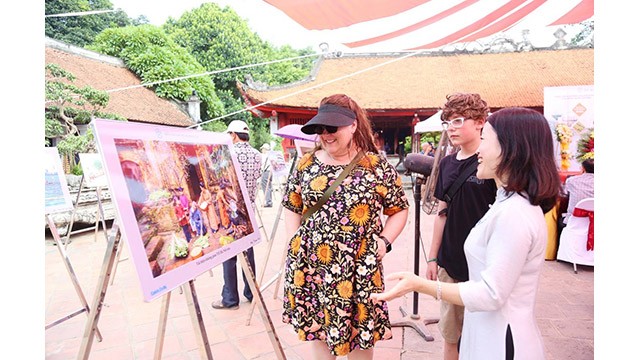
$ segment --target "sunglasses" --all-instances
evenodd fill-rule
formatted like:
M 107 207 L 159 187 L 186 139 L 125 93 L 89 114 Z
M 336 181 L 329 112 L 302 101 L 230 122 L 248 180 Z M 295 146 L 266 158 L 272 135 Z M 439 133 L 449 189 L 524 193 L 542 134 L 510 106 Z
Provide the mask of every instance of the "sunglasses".
M 318 135 L 322 135 L 325 131 L 329 134 L 337 133 L 338 127 L 334 126 L 320 125 L 316 125 L 314 128 L 314 133 Z

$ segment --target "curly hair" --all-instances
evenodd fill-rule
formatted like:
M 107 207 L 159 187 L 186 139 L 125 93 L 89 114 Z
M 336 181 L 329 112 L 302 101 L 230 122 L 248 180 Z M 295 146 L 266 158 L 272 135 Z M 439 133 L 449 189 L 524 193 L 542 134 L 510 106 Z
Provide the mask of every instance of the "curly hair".
M 485 120 L 488 115 L 490 110 L 486 102 L 481 98 L 479 94 L 473 93 L 453 93 L 446 96 L 447 101 L 442 109 L 441 120 L 447 120 L 456 115 L 464 116 L 466 119 Z

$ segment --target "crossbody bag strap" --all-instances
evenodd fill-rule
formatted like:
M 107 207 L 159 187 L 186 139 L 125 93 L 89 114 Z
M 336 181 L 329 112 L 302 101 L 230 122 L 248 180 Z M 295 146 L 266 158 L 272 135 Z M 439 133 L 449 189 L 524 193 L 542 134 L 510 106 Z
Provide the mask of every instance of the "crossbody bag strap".
M 450 202 L 465 181 L 476 171 L 478 163 L 479 162 L 475 161 L 464 170 L 456 180 L 449 188 L 444 196 L 444 200 L 448 203 Z
M 303 223 L 316 211 L 321 208 L 335 190 L 351 171 L 355 166 L 360 159 L 364 156 L 364 151 L 360 151 L 356 156 L 349 164 L 340 174 L 338 177 L 325 192 L 321 198 L 310 208 L 303 214 L 301 219 L 301 223 Z

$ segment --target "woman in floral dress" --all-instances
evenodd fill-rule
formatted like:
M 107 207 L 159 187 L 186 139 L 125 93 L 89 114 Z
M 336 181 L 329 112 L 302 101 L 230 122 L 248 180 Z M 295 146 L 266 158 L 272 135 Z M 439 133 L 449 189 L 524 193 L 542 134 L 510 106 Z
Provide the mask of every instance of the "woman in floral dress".
M 401 178 L 385 158 L 379 155 L 375 146 L 369 121 L 364 110 L 347 95 L 337 94 L 323 99 L 317 115 L 303 126 L 302 131 L 308 134 L 318 133 L 319 145 L 314 151 L 303 156 L 288 181 L 283 201 L 287 238 L 291 240 L 288 247 L 285 273 L 283 322 L 292 324 L 300 339 L 313 342 L 314 358 L 331 358 L 347 355 L 349 359 L 372 359 L 375 341 L 390 339 L 392 335 L 386 302 L 374 303 L 369 298 L 369 294 L 384 291 L 382 259 L 391 248 L 391 244 L 401 232 L 406 223 L 409 205 L 402 186 Z M 333 193 L 325 204 L 302 222 L 302 215 L 320 199 L 327 188 L 361 151 L 364 155 L 357 160 L 357 164 Z M 388 217 L 383 224 L 381 217 L 382 213 Z

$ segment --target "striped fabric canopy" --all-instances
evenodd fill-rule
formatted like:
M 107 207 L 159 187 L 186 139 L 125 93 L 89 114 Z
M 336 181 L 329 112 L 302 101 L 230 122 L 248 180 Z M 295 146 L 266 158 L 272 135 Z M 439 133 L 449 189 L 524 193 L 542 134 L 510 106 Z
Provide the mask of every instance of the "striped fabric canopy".
M 281 11 L 306 29 L 316 32 L 355 51 L 379 51 L 379 49 L 410 50 L 434 49 L 447 45 L 475 41 L 507 30 L 526 29 L 532 30 L 546 27 L 579 23 L 594 17 L 594 0 L 391 0 L 263 0 Z

